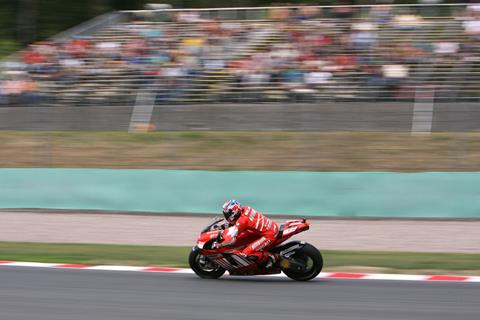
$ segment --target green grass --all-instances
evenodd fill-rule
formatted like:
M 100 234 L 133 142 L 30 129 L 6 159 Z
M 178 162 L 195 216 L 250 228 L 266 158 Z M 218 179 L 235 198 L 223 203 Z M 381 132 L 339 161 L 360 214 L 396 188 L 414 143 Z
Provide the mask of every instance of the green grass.
M 172 131 L 130 134 L 126 132 L 82 132 L 68 131 L 46 132 L 0 131 L 0 149 L 2 153 L 0 164 L 1 168 L 36 167 L 121 168 L 219 170 L 362 171 L 396 171 L 405 172 L 428 171 L 480 171 L 480 132 L 450 133 L 435 133 L 431 135 L 412 135 L 408 133 L 388 132 L 270 132 Z M 226 150 L 238 150 L 238 152 L 226 152 Z
M 187 259 L 190 247 L 143 246 L 121 245 L 77 244 L 18 243 L 14 242 L 0 242 L 0 260 L 21 261 L 50 262 L 68 263 L 126 265 L 188 267 Z M 414 273 L 428 273 L 446 272 L 468 274 L 480 274 L 480 254 L 432 253 L 384 252 L 338 251 L 323 251 L 326 270 L 343 270 L 347 269 L 356 270 L 372 268 L 379 268 L 383 272 Z
M 325 251 L 324 255 L 329 267 L 360 266 L 402 270 L 408 271 L 411 270 L 449 270 L 454 271 L 471 270 L 480 271 L 480 254 L 439 253 L 422 253 L 400 252 L 368 252 L 346 251 Z
M 155 266 L 164 266 L 183 267 L 187 266 L 187 258 L 190 247 L 141 246 L 125 245 L 78 244 L 63 244 L 0 242 L 0 260 L 17 261 L 52 262 L 90 264 L 108 264 L 113 265 L 120 264 L 124 265 Z

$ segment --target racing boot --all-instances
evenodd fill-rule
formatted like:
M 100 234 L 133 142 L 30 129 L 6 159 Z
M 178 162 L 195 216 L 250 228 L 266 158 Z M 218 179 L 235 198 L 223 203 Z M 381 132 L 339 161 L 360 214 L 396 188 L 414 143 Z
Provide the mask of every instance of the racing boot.
M 280 261 L 280 254 L 276 253 L 268 253 L 268 256 L 267 261 L 264 267 L 265 267 L 265 270 L 267 270 L 271 268 L 279 261 Z

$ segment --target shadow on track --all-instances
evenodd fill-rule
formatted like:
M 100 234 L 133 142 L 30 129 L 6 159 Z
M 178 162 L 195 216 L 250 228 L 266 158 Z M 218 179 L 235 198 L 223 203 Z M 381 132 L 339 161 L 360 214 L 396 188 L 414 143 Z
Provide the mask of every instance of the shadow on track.
M 326 284 L 332 282 L 327 279 L 319 278 L 308 281 L 297 281 L 287 278 L 272 277 L 260 276 L 225 276 L 218 279 L 203 279 L 196 277 L 197 281 L 204 281 L 231 282 L 254 283 L 277 283 L 282 284 L 286 283 L 293 284 L 302 284 L 313 285 Z

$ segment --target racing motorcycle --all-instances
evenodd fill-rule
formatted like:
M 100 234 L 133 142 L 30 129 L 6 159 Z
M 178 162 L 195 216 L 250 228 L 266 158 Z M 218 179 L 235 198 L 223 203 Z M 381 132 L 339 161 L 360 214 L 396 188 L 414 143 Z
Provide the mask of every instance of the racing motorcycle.
M 323 259 L 319 250 L 310 244 L 303 241 L 294 241 L 283 243 L 294 235 L 309 229 L 310 225 L 305 219 L 288 220 L 281 225 L 275 241 L 269 252 L 279 254 L 280 258 L 272 266 L 267 269 L 256 261 L 252 261 L 239 254 L 245 246 L 259 237 L 254 234 L 248 233 L 239 234 L 235 243 L 231 246 L 227 246 L 214 250 L 214 244 L 221 241 L 221 233 L 230 225 L 222 218 L 216 218 L 202 230 L 198 238 L 197 243 L 192 249 L 189 256 L 189 264 L 191 268 L 199 277 L 209 279 L 216 279 L 220 277 L 227 271 L 233 276 L 278 274 L 282 272 L 292 279 L 299 281 L 307 281 L 316 277 L 321 271 L 323 267 Z

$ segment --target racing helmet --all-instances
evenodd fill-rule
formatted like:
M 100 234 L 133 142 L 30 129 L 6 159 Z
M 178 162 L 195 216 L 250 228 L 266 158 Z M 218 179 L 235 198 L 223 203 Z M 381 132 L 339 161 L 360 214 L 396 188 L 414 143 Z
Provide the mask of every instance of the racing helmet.
M 229 200 L 223 204 L 223 214 L 225 218 L 228 222 L 232 223 L 238 219 L 240 215 L 240 210 L 241 206 L 239 202 L 235 200 Z

